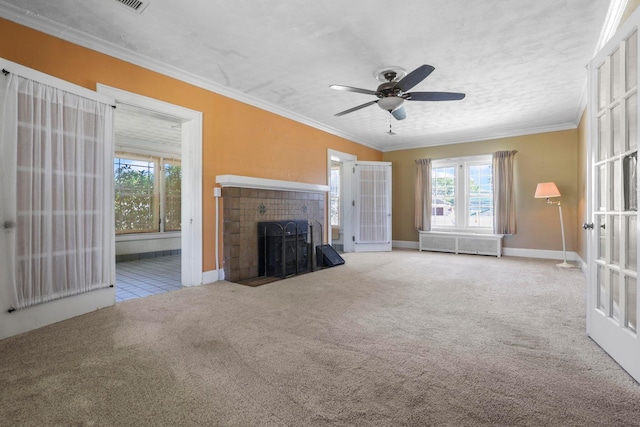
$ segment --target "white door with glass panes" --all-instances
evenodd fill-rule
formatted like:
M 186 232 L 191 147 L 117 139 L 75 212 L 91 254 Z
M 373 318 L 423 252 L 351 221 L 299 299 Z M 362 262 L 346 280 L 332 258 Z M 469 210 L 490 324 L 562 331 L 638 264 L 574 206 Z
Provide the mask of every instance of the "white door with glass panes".
M 637 28 L 640 21 L 640 15 L 637 11 L 594 58 L 589 67 L 589 105 L 590 133 L 588 163 L 589 171 L 588 221 L 583 225 L 588 235 L 588 271 L 587 332 L 605 351 L 636 379 L 640 382 L 640 339 L 638 335 L 639 302 L 637 289 L 638 243 L 639 232 L 637 218 L 638 187 L 637 183 L 638 169 L 637 159 L 638 137 L 638 35 Z
M 384 251 L 391 251 L 392 247 L 391 232 L 391 184 L 392 178 L 390 162 L 377 162 L 357 161 L 344 163 L 345 182 L 352 181 L 345 186 L 350 187 L 349 198 L 344 201 L 352 206 L 354 220 L 351 236 L 345 236 L 345 240 L 351 239 L 350 243 L 345 242 L 345 251 L 365 252 Z
M 329 197 L 329 224 L 331 232 L 328 234 L 329 242 L 334 248 L 340 252 L 353 252 L 351 237 L 353 234 L 353 210 L 350 202 L 352 199 L 352 191 L 347 184 L 352 182 L 345 179 L 346 170 L 350 170 L 344 163 L 357 161 L 357 156 L 350 154 L 328 149 L 328 183 L 330 188 Z M 348 240 L 345 236 L 349 236 Z

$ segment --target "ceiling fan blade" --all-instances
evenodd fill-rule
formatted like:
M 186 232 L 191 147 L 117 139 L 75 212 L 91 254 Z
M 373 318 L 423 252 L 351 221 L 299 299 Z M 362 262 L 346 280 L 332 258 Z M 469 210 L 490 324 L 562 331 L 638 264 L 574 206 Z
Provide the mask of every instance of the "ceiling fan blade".
M 365 94 L 372 95 L 376 95 L 376 92 L 371 90 L 352 87 L 348 86 L 338 85 L 331 85 L 330 88 L 337 90 L 352 92 Z
M 444 92 L 413 92 L 405 94 L 407 100 L 412 101 L 441 101 L 460 100 L 466 97 L 464 93 Z
M 406 112 L 406 111 L 404 108 L 404 106 L 401 106 L 395 110 L 394 109 L 391 113 L 396 120 L 403 120 L 407 117 Z
M 371 101 L 341 112 L 340 112 L 334 115 L 336 116 L 340 116 L 359 110 L 369 106 L 377 103 L 379 101 L 377 100 L 374 101 Z
M 412 88 L 416 85 L 422 81 L 427 77 L 436 69 L 432 66 L 426 64 L 419 67 L 408 74 L 397 83 L 395 87 L 400 89 L 401 91 L 405 92 Z

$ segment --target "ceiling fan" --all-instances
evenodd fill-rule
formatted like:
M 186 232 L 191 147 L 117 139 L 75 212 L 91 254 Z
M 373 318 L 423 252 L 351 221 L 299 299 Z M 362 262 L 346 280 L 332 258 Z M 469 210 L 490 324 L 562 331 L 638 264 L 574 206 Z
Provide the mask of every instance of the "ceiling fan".
M 375 74 L 379 81 L 383 81 L 375 91 L 347 86 L 339 85 L 331 85 L 330 88 L 338 90 L 373 95 L 379 99 L 377 99 L 335 114 L 335 116 L 341 116 L 362 109 L 371 105 L 376 104 L 382 109 L 389 112 L 398 120 L 402 120 L 406 118 L 406 112 L 403 105 L 404 101 L 441 101 L 460 100 L 465 97 L 465 93 L 445 92 L 407 92 L 431 74 L 435 69 L 433 66 L 425 64 L 405 75 L 403 70 L 393 69 L 386 69 Z

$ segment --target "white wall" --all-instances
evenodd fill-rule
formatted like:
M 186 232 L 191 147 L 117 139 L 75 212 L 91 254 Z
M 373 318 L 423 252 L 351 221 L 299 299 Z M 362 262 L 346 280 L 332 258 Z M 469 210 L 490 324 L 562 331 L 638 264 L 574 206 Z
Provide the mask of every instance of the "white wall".
M 0 339 L 2 339 L 87 313 L 99 309 L 114 305 L 115 301 L 115 287 L 102 289 L 41 304 L 9 313 L 9 300 L 8 289 L 4 288 L 0 290 L 0 295 L 2 303 L 2 310 L 0 314 Z
M 155 239 L 116 240 L 116 255 L 122 255 L 143 253 L 181 249 L 181 238 L 179 233 L 177 236 L 168 238 L 167 237 Z

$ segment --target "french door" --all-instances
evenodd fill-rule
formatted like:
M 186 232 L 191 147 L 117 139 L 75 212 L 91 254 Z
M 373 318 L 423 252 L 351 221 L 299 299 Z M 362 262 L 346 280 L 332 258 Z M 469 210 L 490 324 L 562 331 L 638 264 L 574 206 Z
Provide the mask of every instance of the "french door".
M 344 186 L 350 189 L 345 200 L 353 211 L 354 222 L 351 235 L 345 235 L 345 251 L 365 252 L 382 251 L 391 251 L 392 246 L 391 233 L 391 162 L 373 162 L 357 161 L 344 163 L 345 179 L 352 181 Z
M 1 59 L 0 64 L 11 71 L 0 82 L 4 87 L 1 102 L 4 109 L 0 118 L 2 127 L 0 168 L 3 172 L 0 184 L 0 218 L 4 231 L 0 239 L 2 250 L 0 287 L 11 290 L 11 311 L 112 286 L 114 277 L 110 263 L 113 235 L 113 218 L 108 207 L 112 205 L 112 165 L 109 159 L 113 157 L 112 134 L 112 100 L 88 90 Z
M 639 235 L 637 210 L 638 190 L 637 180 L 638 172 L 637 156 L 638 144 L 638 26 L 640 15 L 636 12 L 592 61 L 589 68 L 590 94 L 589 112 L 591 133 L 588 160 L 590 187 L 588 214 L 591 221 L 584 226 L 589 233 L 587 320 L 587 333 L 628 372 L 640 382 L 640 340 L 638 333 L 639 304 L 637 281 L 638 256 L 637 245 Z

